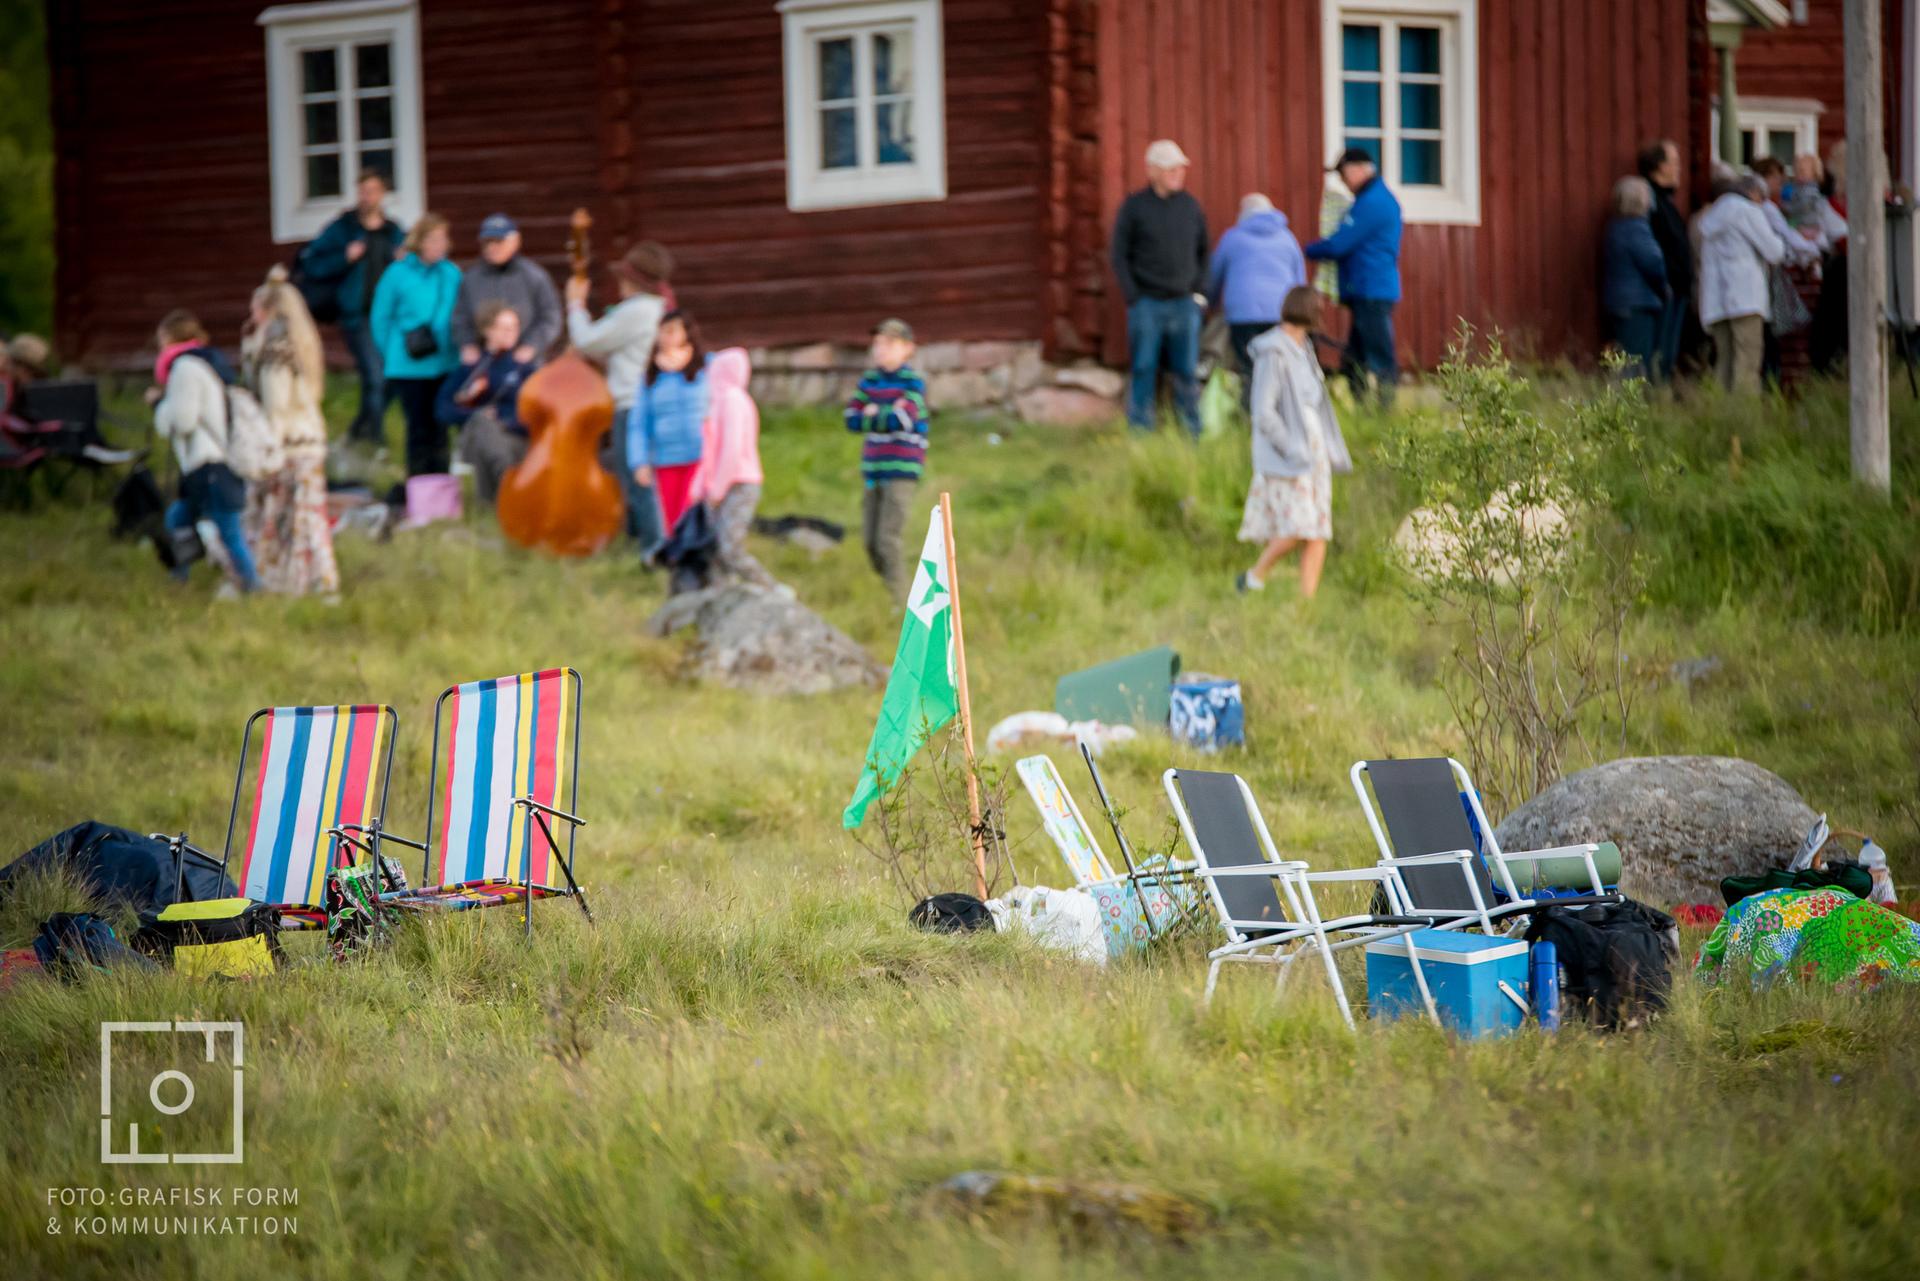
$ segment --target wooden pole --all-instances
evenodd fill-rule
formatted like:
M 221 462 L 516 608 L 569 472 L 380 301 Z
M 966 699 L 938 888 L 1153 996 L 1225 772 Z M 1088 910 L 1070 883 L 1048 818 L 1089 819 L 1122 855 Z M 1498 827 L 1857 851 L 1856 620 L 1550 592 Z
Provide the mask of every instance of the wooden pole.
M 963 736 L 971 841 L 975 864 L 977 897 L 984 899 L 987 893 L 985 848 L 965 652 L 963 626 L 950 493 L 941 492 L 940 505 L 948 571 L 959 708 Z
M 1881 0 L 1844 0 L 1845 112 L 1847 146 L 1845 183 L 1848 217 L 1848 346 L 1852 475 L 1855 481 L 1883 495 L 1890 491 L 1889 403 L 1886 341 L 1887 251 L 1885 225 L 1886 164 L 1884 155 Z

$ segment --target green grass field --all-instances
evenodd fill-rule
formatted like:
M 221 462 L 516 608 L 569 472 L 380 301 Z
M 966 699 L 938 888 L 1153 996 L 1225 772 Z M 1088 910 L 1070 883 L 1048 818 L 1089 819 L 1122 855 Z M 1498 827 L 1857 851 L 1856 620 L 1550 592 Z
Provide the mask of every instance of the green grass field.
M 29 981 L 0 996 L 0 1244 L 7 1276 L 124 1278 L 1217 1276 L 1249 1268 L 1320 1276 L 1911 1277 L 1920 1259 L 1909 1202 L 1920 1185 L 1920 992 L 1706 991 L 1682 976 L 1671 1012 L 1650 1030 L 1604 1038 L 1579 1030 L 1468 1045 L 1416 1024 L 1343 1029 L 1322 981 L 1303 976 L 1279 999 L 1255 973 L 1230 971 L 1206 1010 L 1200 941 L 1102 972 L 1002 939 L 928 937 L 910 929 L 878 866 L 838 829 L 879 693 L 769 700 L 679 681 L 680 642 L 642 634 L 663 587 L 624 554 L 562 564 L 506 546 L 487 516 L 374 542 L 342 535 L 343 602 L 213 601 L 210 575 L 175 589 L 144 547 L 108 542 L 103 507 L 47 504 L 0 517 L 0 855 L 87 817 L 219 843 L 243 720 L 266 703 L 392 701 L 402 717 L 389 822 L 414 833 L 423 819 L 433 697 L 452 681 L 566 663 L 586 674 L 580 863 L 600 925 L 550 902 L 531 950 L 508 911 L 438 920 L 367 964 L 333 968 L 301 937 L 289 973 L 244 984 L 118 974 L 76 988 Z M 974 703 L 980 724 L 1049 703 L 1058 673 L 1159 642 L 1244 683 L 1250 744 L 1226 763 L 1249 777 L 1283 850 L 1326 867 L 1370 863 L 1373 852 L 1344 774 L 1356 756 L 1451 751 L 1462 741 L 1436 683 L 1448 640 L 1414 615 L 1381 551 L 1410 497 L 1376 460 L 1386 432 L 1436 429 L 1431 416 L 1351 423 L 1358 473 L 1336 487 L 1336 545 L 1320 597 L 1303 603 L 1284 579 L 1259 599 L 1232 595 L 1245 448 L 948 419 L 921 500 L 953 491 Z M 1708 407 L 1660 419 L 1689 469 L 1677 497 L 1637 513 L 1661 562 L 1630 639 L 1645 701 L 1627 750 L 1740 754 L 1779 772 L 1839 823 L 1875 834 L 1904 888 L 1920 880 L 1915 820 L 1920 527 L 1910 498 L 1880 510 L 1845 487 L 1844 397 L 1823 393 L 1796 409 Z M 100 1165 L 98 1065 L 102 1019 L 242 1018 L 247 1025 L 247 1157 L 240 1167 Z M 930 1189 L 970 1168 L 1137 1184 L 1198 1202 L 1206 1225 L 1182 1234 L 953 1211 Z M 295 1188 L 297 1231 L 276 1236 L 78 1235 L 48 1189 Z M 853 443 L 825 416 L 771 415 L 763 513 L 805 512 L 858 522 Z M 887 659 L 897 630 L 855 540 L 817 561 L 783 545 L 755 549 L 808 603 Z M 1140 845 L 1167 839 L 1159 770 L 1198 759 L 1149 738 L 1108 758 L 1107 774 Z M 1009 824 L 1024 880 L 1061 884 L 1063 870 L 1018 797 Z M 1895 491 L 1911 493 L 1920 411 L 1901 398 Z M 0 909 L 0 943 L 18 947 L 57 894 Z M 1669 663 L 1711 654 L 1722 668 L 1691 690 L 1664 679 Z M 216 1121 L 191 1115 L 169 1142 L 215 1141 Z

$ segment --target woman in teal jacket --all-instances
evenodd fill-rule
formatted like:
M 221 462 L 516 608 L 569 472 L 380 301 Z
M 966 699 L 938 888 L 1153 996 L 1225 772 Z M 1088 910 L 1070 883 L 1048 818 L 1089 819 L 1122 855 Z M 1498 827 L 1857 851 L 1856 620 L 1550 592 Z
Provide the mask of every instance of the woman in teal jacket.
M 408 476 L 447 472 L 450 460 L 446 430 L 439 422 L 434 408 L 440 383 L 459 364 L 449 327 L 462 275 L 448 257 L 450 242 L 447 219 L 429 212 L 417 221 L 402 246 L 403 256 L 381 275 L 369 318 L 373 339 L 382 356 L 388 389 L 401 404 L 406 423 L 406 459 Z

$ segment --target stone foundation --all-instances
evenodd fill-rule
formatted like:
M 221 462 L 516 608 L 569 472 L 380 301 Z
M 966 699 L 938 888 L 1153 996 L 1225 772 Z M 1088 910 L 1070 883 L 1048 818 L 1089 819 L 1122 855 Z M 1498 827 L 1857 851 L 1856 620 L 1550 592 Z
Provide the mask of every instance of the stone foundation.
M 927 378 L 929 402 L 938 410 L 970 409 L 999 412 L 1042 423 L 1104 422 L 1120 415 L 1125 376 L 1089 361 L 1060 367 L 1043 360 L 1038 341 L 927 342 L 919 347 L 912 364 Z M 752 393 L 765 406 L 841 406 L 869 363 L 867 347 L 824 342 L 795 347 L 751 349 Z

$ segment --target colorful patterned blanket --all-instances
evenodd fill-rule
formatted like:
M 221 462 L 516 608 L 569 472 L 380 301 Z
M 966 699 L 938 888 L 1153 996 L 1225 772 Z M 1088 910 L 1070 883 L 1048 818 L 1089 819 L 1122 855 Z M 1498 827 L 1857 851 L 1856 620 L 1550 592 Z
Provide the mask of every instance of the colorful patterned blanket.
M 1753 984 L 1766 985 L 1784 973 L 1828 983 L 1873 987 L 1885 981 L 1920 982 L 1920 923 L 1836 889 L 1805 890 L 1781 889 L 1754 894 L 1735 903 L 1704 944 L 1694 966 L 1697 976 L 1711 984 L 1726 975 L 1743 975 Z

